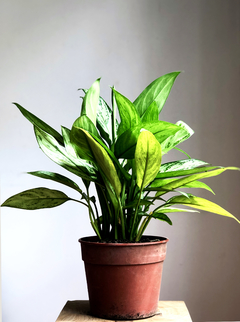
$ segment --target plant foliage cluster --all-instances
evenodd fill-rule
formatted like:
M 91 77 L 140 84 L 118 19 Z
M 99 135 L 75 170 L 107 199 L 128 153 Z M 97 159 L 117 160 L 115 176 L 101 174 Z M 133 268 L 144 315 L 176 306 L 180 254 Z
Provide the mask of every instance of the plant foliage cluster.
M 209 166 L 206 162 L 192 158 L 176 146 L 190 137 L 195 132 L 181 120 L 175 124 L 159 120 L 159 116 L 176 78 L 180 72 L 173 72 L 160 77 L 147 86 L 139 96 L 132 102 L 112 87 L 112 109 L 100 95 L 100 79 L 96 80 L 88 90 L 83 90 L 84 94 L 80 115 L 73 124 L 71 129 L 62 126 L 60 133 L 18 104 L 14 103 L 24 116 L 32 123 L 38 144 L 42 151 L 52 160 L 81 179 L 85 187 L 84 191 L 80 188 L 79 184 L 61 174 L 44 171 L 28 172 L 32 175 L 42 178 L 52 180 L 76 190 L 80 195 L 78 200 L 71 198 L 63 192 L 46 188 L 36 188 L 25 191 L 11 197 L 1 205 L 29 210 L 54 207 L 71 200 L 77 201 L 87 207 L 91 224 L 96 234 L 100 240 L 118 240 L 139 241 L 149 223 L 152 218 L 164 221 L 172 225 L 169 214 L 175 212 L 194 212 L 202 210 L 233 218 L 239 222 L 234 216 L 213 202 L 179 190 L 183 188 L 200 188 L 212 191 L 210 187 L 199 180 L 218 175 L 227 170 L 239 170 L 238 168 L 230 167 Z M 184 153 L 185 158 L 177 161 L 162 163 L 162 157 L 172 149 L 177 149 Z M 91 183 L 95 185 L 99 204 L 94 196 L 90 196 L 89 188 Z M 116 119 L 117 108 L 120 116 L 120 123 Z M 185 209 L 177 207 L 180 205 L 187 206 Z M 169 197 L 170 191 L 175 194 Z

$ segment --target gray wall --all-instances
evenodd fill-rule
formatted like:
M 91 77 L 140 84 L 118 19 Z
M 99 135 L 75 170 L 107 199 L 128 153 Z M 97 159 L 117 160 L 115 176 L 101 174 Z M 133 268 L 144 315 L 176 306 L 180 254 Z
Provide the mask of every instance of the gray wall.
M 1 101 L 0 135 L 1 149 L 1 202 L 13 194 L 33 187 L 46 185 L 50 188 L 60 189 L 59 185 L 26 175 L 27 171 L 41 170 L 60 171 L 37 147 L 31 126 L 10 102 L 16 101 L 59 130 L 60 124 L 70 127 L 79 112 L 80 103 L 78 87 L 89 87 L 94 80 L 101 76 L 102 95 L 110 100 L 109 85 L 115 84 L 117 89 L 132 100 L 154 79 L 170 71 L 185 70 L 178 78 L 162 114 L 163 119 L 172 122 L 182 119 L 195 130 L 195 135 L 181 147 L 193 156 L 219 166 L 240 166 L 239 129 L 240 112 L 239 69 L 240 45 L 239 33 L 240 19 L 240 2 L 223 0 L 131 0 L 127 1 L 95 0 L 59 0 L 8 0 L 1 3 L 1 30 L 0 53 L 1 75 L 0 81 Z M 1 208 L 2 268 L 2 292 L 3 322 L 50 322 L 54 321 L 65 302 L 70 299 L 87 299 L 87 291 L 78 242 L 79 237 L 92 234 L 86 210 L 70 202 L 52 210 L 33 212 Z M 147 232 L 169 237 L 168 254 L 165 262 L 161 296 L 161 300 L 182 300 L 186 302 L 194 322 L 210 320 L 240 320 L 239 300 L 240 296 L 240 227 L 234 220 L 203 212 L 199 214 L 172 214 L 173 226 L 154 221 Z M 218 203 L 240 218 L 239 206 L 240 173 L 230 171 L 209 181 L 217 196 L 199 191 L 200 195 Z M 176 151 L 168 155 L 164 161 L 183 157 Z M 66 187 L 65 192 L 73 195 Z

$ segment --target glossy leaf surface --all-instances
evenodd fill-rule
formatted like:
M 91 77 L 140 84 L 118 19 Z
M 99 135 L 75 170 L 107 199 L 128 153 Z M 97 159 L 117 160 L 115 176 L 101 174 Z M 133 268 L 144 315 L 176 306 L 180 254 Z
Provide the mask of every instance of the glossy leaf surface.
M 180 179 L 175 180 L 169 183 L 168 183 L 161 187 L 164 191 L 160 191 L 156 193 L 156 196 L 158 196 L 162 195 L 166 193 L 166 191 L 169 191 L 176 189 L 192 182 L 197 180 L 214 176 L 216 176 L 227 170 L 239 170 L 238 168 L 232 167 L 226 167 L 228 168 L 223 168 L 205 172 L 191 175 Z
M 81 116 L 86 115 L 91 120 L 94 125 L 96 125 L 96 117 L 99 99 L 100 91 L 100 78 L 96 80 L 89 89 L 83 99 L 81 114 Z
M 180 73 L 181 72 L 174 72 L 167 74 L 160 77 L 155 80 L 144 89 L 144 90 L 137 98 L 134 102 L 134 104 L 139 113 L 140 116 L 142 116 L 148 107 L 155 101 L 158 107 L 158 114 L 160 113 L 166 101 L 174 82 L 176 78 Z
M 187 197 L 183 196 L 175 196 L 168 200 L 168 203 L 172 205 L 179 204 L 206 211 L 214 213 L 220 215 L 229 217 L 235 219 L 239 224 L 240 222 L 240 221 L 230 213 L 218 205 L 210 201 L 203 198 L 197 197 L 192 195 L 192 196 Z
M 153 218 L 163 221 L 167 222 L 169 225 L 172 225 L 172 221 L 171 220 L 166 214 L 156 211 L 157 212 L 153 212 L 152 217 Z
M 156 212 L 172 213 L 181 212 L 193 212 L 191 213 L 195 212 L 195 213 L 200 211 L 189 209 L 182 209 L 173 207 L 169 207 L 165 206 L 164 207 L 160 207 Z
M 172 178 L 170 179 L 155 179 L 152 183 L 150 187 L 145 189 L 145 190 L 154 191 L 155 189 L 158 190 L 157 188 L 159 188 L 163 187 L 168 184 L 171 183 L 172 183 L 177 180 L 176 178 Z M 199 188 L 207 190 L 213 193 L 214 193 L 210 187 L 206 184 L 200 181 L 196 181 L 198 180 L 194 181 L 193 181 L 187 184 L 182 185 L 181 188 Z M 160 190 L 162 189 L 158 189 Z M 168 190 L 167 188 L 166 190 Z
M 97 111 L 97 127 L 101 135 L 106 141 L 109 144 L 111 144 L 112 136 L 112 122 L 111 118 L 112 116 L 112 112 L 110 108 L 103 98 L 101 97 L 99 97 L 99 101 Z
M 77 155 L 81 158 L 89 161 L 93 161 L 94 159 L 91 149 L 84 133 L 80 127 L 77 127 L 73 125 L 71 130 L 70 137 L 71 142 L 75 150 Z
M 192 174 L 205 172 L 213 170 L 218 168 L 222 168 L 220 166 L 216 166 L 208 167 L 204 166 L 206 167 L 200 167 L 192 169 L 187 170 L 171 171 L 163 173 L 158 173 L 156 177 L 157 178 L 169 178 L 182 176 L 186 176 Z
M 74 156 L 72 157 L 77 158 L 77 155 L 75 150 L 71 142 L 70 137 L 70 132 L 71 132 L 68 128 L 61 126 L 63 140 L 64 142 L 64 146 L 67 153 L 68 154 L 71 156 Z
M 173 134 L 180 130 L 180 127 L 174 124 L 162 121 L 154 121 L 156 122 L 143 123 L 128 130 L 123 133 L 118 139 L 115 145 L 115 153 L 118 158 L 133 159 L 136 147 L 137 142 L 140 132 L 142 128 L 149 131 L 154 134 L 160 145 L 168 136 Z
M 148 185 L 155 177 L 159 170 L 161 163 L 161 146 L 152 133 L 146 130 L 142 130 L 138 138 L 135 154 L 136 178 L 136 183 L 140 189 Z
M 160 171 L 160 173 L 171 172 L 194 169 L 198 167 L 208 165 L 206 164 L 209 164 L 204 161 L 199 160 L 195 159 L 186 159 L 182 160 L 173 161 L 166 163 L 162 164 Z
M 127 130 L 141 123 L 140 118 L 133 103 L 124 96 L 115 90 L 113 88 L 113 90 L 117 104 L 121 120 L 121 122 L 118 129 L 118 135 L 120 135 Z
M 177 146 L 179 144 L 186 140 L 192 136 L 194 132 L 187 124 L 181 121 L 179 121 L 175 124 L 181 127 L 181 130 L 170 136 L 165 140 L 161 143 L 162 149 L 162 153 L 165 154 L 173 148 Z
M 106 177 L 112 185 L 117 196 L 119 196 L 121 191 L 121 185 L 117 172 L 113 163 L 107 152 L 105 150 L 100 144 L 93 139 L 89 133 L 83 130 L 81 130 L 84 134 L 85 135 L 93 154 L 96 161 L 98 165 L 101 169 Z
M 81 128 L 92 134 L 93 134 L 99 138 L 100 139 L 101 139 L 95 125 L 93 123 L 91 119 L 86 115 L 83 115 L 78 118 L 77 118 L 73 124 L 73 127 Z
M 72 155 L 68 155 L 64 147 L 59 144 L 53 137 L 36 127 L 34 128 L 35 132 L 36 138 L 38 142 L 39 146 L 42 150 L 50 159 L 69 171 L 87 180 L 95 180 L 96 178 L 95 174 L 95 170 L 93 166 L 85 161 L 78 158 L 74 158 Z
M 146 110 L 142 116 L 141 119 L 142 122 L 147 122 L 158 121 L 158 116 L 159 116 L 157 103 L 154 100 L 152 103 Z

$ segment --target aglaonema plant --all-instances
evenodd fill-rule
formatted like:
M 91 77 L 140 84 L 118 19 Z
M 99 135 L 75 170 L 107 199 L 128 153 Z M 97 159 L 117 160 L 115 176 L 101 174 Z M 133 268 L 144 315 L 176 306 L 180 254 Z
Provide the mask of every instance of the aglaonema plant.
M 60 133 L 18 104 L 14 103 L 23 115 L 32 123 L 38 144 L 42 151 L 52 160 L 65 169 L 76 175 L 76 182 L 61 174 L 44 171 L 28 172 L 32 175 L 57 182 L 76 190 L 79 194 L 79 199 L 74 199 L 68 196 L 63 192 L 46 188 L 36 188 L 21 192 L 7 199 L 2 206 L 33 210 L 38 209 L 56 207 L 70 200 L 75 201 L 87 207 L 91 225 L 101 241 L 121 240 L 126 241 L 139 241 L 151 219 L 157 219 L 172 224 L 168 214 L 175 212 L 195 212 L 202 210 L 233 218 L 240 223 L 238 219 L 217 204 L 189 193 L 178 191 L 179 188 L 201 188 L 213 192 L 210 187 L 200 180 L 206 178 L 216 176 L 227 170 L 240 170 L 234 167 L 211 166 L 204 161 L 193 159 L 176 146 L 190 137 L 195 132 L 181 120 L 175 124 L 159 120 L 159 116 L 176 78 L 180 72 L 173 72 L 160 77 L 147 86 L 133 103 L 112 87 L 112 109 L 100 95 L 100 79 L 96 80 L 88 90 L 83 90 L 84 95 L 80 115 L 73 124 L 71 129 L 62 126 Z M 173 149 L 177 149 L 184 154 L 184 159 L 163 163 L 164 155 Z M 90 183 L 95 185 L 98 204 L 95 196 L 90 196 Z M 81 177 L 84 191 L 80 187 L 78 182 Z M 118 108 L 120 119 L 119 123 L 116 117 Z M 178 208 L 179 205 L 187 208 Z

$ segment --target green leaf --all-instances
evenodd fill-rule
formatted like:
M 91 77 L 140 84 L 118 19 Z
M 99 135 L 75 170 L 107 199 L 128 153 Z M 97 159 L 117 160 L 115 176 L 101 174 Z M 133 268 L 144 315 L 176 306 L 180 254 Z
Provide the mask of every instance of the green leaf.
M 87 131 L 92 134 L 93 134 L 99 138 L 100 138 L 99 134 L 96 128 L 96 127 L 89 117 L 87 115 L 83 115 L 79 117 L 78 117 L 73 124 L 74 127 L 81 128 Z
M 172 221 L 170 219 L 166 214 L 159 212 L 154 212 L 150 214 L 149 214 L 145 212 L 138 212 L 137 216 L 148 217 L 154 218 L 156 219 L 167 222 L 168 224 L 172 225 Z
M 146 110 L 142 116 L 141 119 L 142 122 L 145 122 L 158 121 L 158 115 L 159 115 L 158 111 L 158 107 L 155 101 L 152 102 L 152 103 Z
M 91 149 L 85 135 L 84 134 L 81 128 L 80 128 L 73 126 L 70 133 L 70 139 L 73 146 L 76 152 L 76 153 L 79 157 L 88 161 L 94 161 L 94 157 L 92 153 Z
M 26 118 L 34 125 L 41 129 L 55 138 L 59 143 L 63 144 L 63 139 L 61 135 L 55 130 L 50 126 L 40 119 L 17 103 L 13 103 L 20 111 L 23 115 Z
M 87 92 L 83 99 L 81 114 L 81 116 L 86 115 L 92 122 L 96 127 L 96 117 L 99 99 L 100 91 L 100 78 L 95 81 Z
M 3 206 L 22 209 L 33 210 L 45 208 L 50 208 L 58 206 L 64 203 L 69 200 L 71 200 L 67 195 L 62 192 L 57 190 L 53 190 L 45 188 L 36 188 L 34 189 L 26 190 L 7 199 L 2 205 Z
M 34 176 L 42 178 L 51 180 L 65 185 L 79 192 L 81 192 L 81 190 L 77 184 L 75 182 L 68 178 L 60 174 L 46 171 L 36 171 L 32 172 L 28 172 L 28 174 L 30 174 Z
M 157 179 L 162 178 L 170 178 L 175 177 L 186 176 L 192 174 L 198 173 L 205 172 L 219 168 L 222 168 L 219 166 L 211 166 L 207 167 L 206 166 L 202 167 L 199 167 L 187 170 L 180 170 L 172 171 L 168 171 L 164 173 L 158 173 L 156 177 Z
M 112 112 L 110 108 L 103 98 L 101 97 L 99 97 L 99 101 L 97 111 L 97 127 L 101 135 L 106 141 L 109 145 L 111 145 L 112 137 L 112 121 L 111 123 Z
M 70 140 L 70 133 L 71 131 L 67 128 L 63 126 L 61 126 L 62 135 L 64 142 L 64 144 L 67 154 L 71 155 L 76 158 L 77 158 L 77 155 L 73 146 Z
M 150 187 L 148 187 L 145 189 L 143 190 L 150 191 L 154 191 L 161 190 L 161 188 L 168 184 L 173 182 L 177 180 L 178 179 L 172 178 L 170 179 L 155 179 L 152 183 Z M 210 187 L 204 183 L 197 180 L 181 186 L 181 188 L 200 188 L 205 189 L 213 193 L 214 195 L 214 193 Z M 165 190 L 168 191 L 168 189 Z
M 123 207 L 123 209 L 133 208 L 137 206 L 138 202 L 138 200 L 133 200 Z M 153 205 L 153 202 L 149 201 L 145 199 L 141 199 L 139 203 L 140 206 L 144 205 L 147 206 Z
M 229 217 L 235 219 L 239 224 L 240 222 L 237 218 L 227 211 L 218 205 L 210 201 L 203 198 L 198 197 L 191 195 L 193 196 L 188 197 L 182 196 L 175 196 L 171 198 L 166 202 L 171 205 L 177 204 L 181 204 L 181 205 L 190 207 L 206 211 L 220 215 Z
M 160 113 L 164 105 L 176 78 L 180 73 L 181 72 L 174 72 L 167 74 L 160 77 L 155 80 L 144 89 L 144 90 L 137 98 L 134 102 L 134 104 L 140 116 L 142 116 L 148 107 L 155 101 L 158 107 L 158 114 Z
M 64 141 L 65 150 L 63 149 L 61 149 L 62 153 L 66 155 L 71 161 L 74 161 L 74 164 L 85 167 L 90 173 L 95 173 L 95 171 L 92 164 L 91 164 L 85 160 L 80 158 L 79 157 L 76 152 L 70 138 L 71 131 L 68 129 L 62 126 L 62 134 Z
M 93 134 L 90 135 L 101 145 L 111 158 L 113 162 L 114 162 L 117 167 L 117 168 L 123 175 L 127 181 L 130 180 L 131 176 L 130 175 L 125 169 L 126 168 L 122 167 L 118 160 L 115 156 L 113 152 L 104 144 L 102 140 L 97 137 Z
M 215 194 L 211 188 L 206 184 L 200 181 L 198 181 L 196 180 L 182 186 L 180 187 L 183 188 L 199 188 L 207 190 L 213 193 L 214 194 Z
M 116 215 L 117 217 L 116 213 L 117 214 L 119 209 L 118 198 L 116 194 L 116 192 L 114 188 L 109 181 L 106 176 L 104 172 L 101 169 L 99 170 L 105 186 L 106 188 L 107 196 L 108 194 L 107 200 L 108 200 L 107 202 L 111 201 L 114 208 L 114 214 L 111 214 L 110 212 L 110 216 L 113 220 L 114 219 Z M 115 224 L 113 223 L 112 223 L 113 225 Z
M 201 166 L 201 167 L 206 165 L 209 164 L 204 161 L 199 160 L 195 159 L 185 159 L 183 160 L 172 161 L 167 163 L 162 164 L 160 169 L 160 173 L 172 172 L 185 170 L 189 170 L 194 169 Z
M 216 169 L 218 170 L 209 171 L 201 173 L 191 175 L 183 178 L 177 179 L 173 181 L 162 186 L 162 189 L 166 191 L 161 191 L 160 191 L 156 193 L 156 196 L 159 196 L 165 194 L 167 190 L 168 191 L 171 191 L 180 187 L 186 186 L 185 185 L 197 180 L 200 179 L 206 178 L 219 175 L 220 174 L 227 170 L 239 170 L 239 168 L 231 167 L 225 167 L 227 168 Z
M 167 222 L 169 225 L 172 225 L 172 221 L 170 219 L 166 214 L 159 212 L 153 212 L 152 214 L 152 218 L 153 218 L 163 221 Z
M 175 133 L 181 129 L 180 127 L 174 124 L 163 121 L 154 121 L 140 124 L 126 131 L 120 136 L 116 142 L 115 147 L 115 153 L 118 158 L 133 159 L 136 147 L 137 142 L 141 129 L 143 128 L 149 131 L 153 134 L 160 144 L 169 136 Z
M 84 134 L 81 130 L 79 132 L 79 129 L 83 129 L 97 137 L 97 138 L 101 140 L 101 139 L 95 126 L 92 121 L 91 121 L 87 115 L 82 115 L 74 122 L 70 133 L 70 140 L 77 154 L 80 158 L 92 161 L 94 160 L 91 150 L 85 135 Z
M 89 145 L 91 147 L 92 153 L 93 154 L 98 166 L 99 166 L 110 183 L 112 185 L 117 196 L 119 196 L 121 192 L 121 183 L 118 176 L 117 172 L 113 163 L 107 152 L 105 150 L 99 143 L 95 141 L 89 133 L 82 129 L 80 129 L 84 134 L 85 135 Z
M 112 111 L 111 109 L 104 99 L 100 96 L 99 95 L 99 100 L 97 110 L 96 120 L 97 122 L 97 128 L 99 131 L 103 139 L 110 145 L 111 145 L 112 141 Z M 115 125 L 117 131 L 118 125 L 118 123 L 116 119 Z M 86 95 L 87 92 L 89 91 L 85 89 L 82 89 Z
M 100 139 L 100 137 L 97 130 L 95 126 L 91 120 L 87 115 L 83 115 L 74 121 L 70 134 L 70 140 L 77 154 L 80 158 L 92 161 L 94 159 L 89 145 L 83 132 L 78 129 L 83 129 L 94 135 Z
M 159 213 L 157 212 L 163 213 L 161 212 L 168 213 L 184 212 L 200 212 L 196 210 L 187 209 L 183 209 L 172 207 L 171 207 L 164 206 L 159 208 L 155 211 L 155 212 Z
M 185 123 L 181 121 L 179 121 L 175 124 L 181 127 L 182 129 L 170 136 L 165 140 L 161 143 L 162 150 L 162 154 L 165 154 L 177 145 L 181 143 L 193 135 L 194 131 Z
M 75 158 L 71 155 L 69 155 L 63 146 L 59 144 L 55 138 L 41 130 L 40 128 L 34 127 L 36 138 L 41 149 L 51 160 L 60 165 L 67 170 L 79 176 L 84 179 L 89 180 L 96 180 L 96 171 L 94 166 L 84 160 L 78 159 L 80 158 Z
M 190 155 L 181 149 L 176 147 L 174 147 L 174 149 L 184 154 L 190 159 L 192 159 Z
M 78 166 L 85 168 L 86 170 L 85 172 L 89 174 L 90 175 L 95 175 L 97 170 L 92 164 L 85 160 L 80 158 L 79 157 L 76 153 L 76 152 L 70 138 L 71 132 L 70 130 L 64 127 L 62 127 L 62 133 L 64 141 L 65 149 L 65 155 L 69 158 Z
M 146 130 L 142 130 L 138 138 L 135 154 L 136 178 L 136 182 L 139 188 L 141 189 L 149 184 L 156 176 L 159 170 L 161 163 L 161 146 L 152 133 Z
M 124 96 L 118 92 L 114 89 L 113 90 L 118 108 L 121 120 L 121 122 L 118 129 L 118 135 L 120 135 L 127 130 L 137 125 L 141 122 L 140 118 L 133 103 Z

